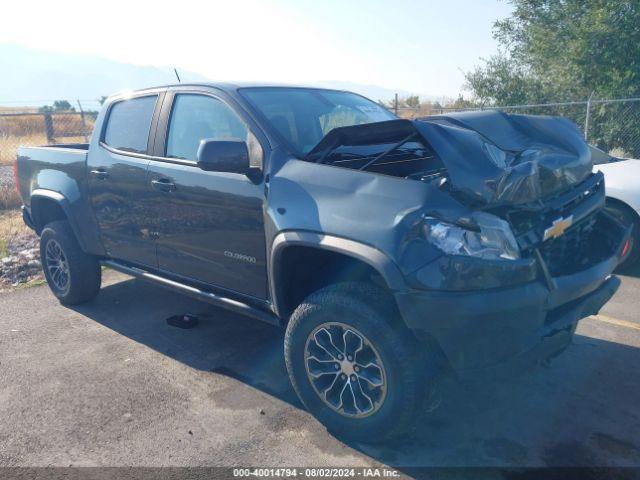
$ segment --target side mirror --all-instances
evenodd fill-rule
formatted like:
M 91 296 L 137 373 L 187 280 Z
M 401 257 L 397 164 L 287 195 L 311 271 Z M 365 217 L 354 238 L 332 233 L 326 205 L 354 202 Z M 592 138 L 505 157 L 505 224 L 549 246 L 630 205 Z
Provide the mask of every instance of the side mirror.
M 197 152 L 197 164 L 199 168 L 205 171 L 212 171 L 233 173 L 246 174 L 250 171 L 250 165 L 248 149 L 246 142 L 239 140 L 228 140 L 222 141 L 210 139 L 202 139 Z

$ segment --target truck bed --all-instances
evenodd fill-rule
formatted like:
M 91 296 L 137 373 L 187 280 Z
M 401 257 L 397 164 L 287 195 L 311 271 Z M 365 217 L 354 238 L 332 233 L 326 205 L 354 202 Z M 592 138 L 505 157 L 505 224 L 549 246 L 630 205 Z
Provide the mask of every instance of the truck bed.
M 89 151 L 89 144 L 65 144 L 30 147 L 19 147 L 17 154 L 16 165 L 17 183 L 24 207 L 23 214 L 26 223 L 40 233 L 40 229 L 44 227 L 45 221 L 40 218 L 38 212 L 48 212 L 48 219 L 62 217 L 68 220 L 81 246 L 85 251 L 98 255 L 103 252 L 98 233 L 98 228 L 88 200 L 87 183 L 87 159 Z M 32 212 L 34 205 L 40 205 L 36 212 Z M 62 212 L 56 211 L 62 208 Z
M 89 143 L 73 143 L 71 144 L 53 144 L 38 146 L 23 146 L 19 147 L 18 152 L 18 157 L 24 152 L 32 150 L 50 150 L 77 151 L 86 153 L 89 149 Z
M 40 187 L 44 180 L 48 188 L 61 192 L 72 183 L 82 187 L 86 177 L 86 162 L 89 146 L 88 144 L 66 144 L 64 145 L 53 145 L 30 147 L 20 147 L 17 152 L 16 169 L 17 176 L 16 180 L 25 206 L 29 206 L 32 191 Z

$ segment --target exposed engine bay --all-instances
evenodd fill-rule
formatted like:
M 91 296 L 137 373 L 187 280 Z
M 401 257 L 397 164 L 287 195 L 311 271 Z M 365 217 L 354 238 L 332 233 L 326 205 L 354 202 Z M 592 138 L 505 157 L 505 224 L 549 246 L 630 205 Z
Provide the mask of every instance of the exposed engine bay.
M 433 149 L 414 127 L 415 123 L 407 120 L 396 120 L 334 129 L 307 155 L 307 159 L 318 163 L 406 178 L 444 185 L 448 177 L 447 169 Z
M 591 174 L 593 164 L 589 147 L 583 140 L 581 132 L 569 120 L 558 117 L 511 115 L 496 111 L 481 111 L 423 118 L 419 120 L 395 120 L 333 129 L 307 154 L 307 159 L 316 162 L 436 183 L 449 190 L 464 204 L 476 207 L 523 204 L 537 201 L 579 183 Z

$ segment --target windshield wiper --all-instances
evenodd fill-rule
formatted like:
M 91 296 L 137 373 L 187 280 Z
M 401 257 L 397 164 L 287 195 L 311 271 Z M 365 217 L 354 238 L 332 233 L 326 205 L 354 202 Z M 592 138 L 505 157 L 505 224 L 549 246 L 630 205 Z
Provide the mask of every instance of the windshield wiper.
M 319 164 L 324 164 L 326 161 L 329 155 L 340 143 L 340 138 L 338 135 L 334 140 L 323 152 L 319 152 L 312 156 L 307 155 L 307 159 L 312 160 L 313 156 L 318 155 L 320 156 L 314 161 Z
M 387 155 L 398 149 L 401 146 L 417 137 L 417 133 L 413 133 L 408 136 L 402 140 L 380 154 L 359 168 L 358 170 L 365 170 L 374 164 Z

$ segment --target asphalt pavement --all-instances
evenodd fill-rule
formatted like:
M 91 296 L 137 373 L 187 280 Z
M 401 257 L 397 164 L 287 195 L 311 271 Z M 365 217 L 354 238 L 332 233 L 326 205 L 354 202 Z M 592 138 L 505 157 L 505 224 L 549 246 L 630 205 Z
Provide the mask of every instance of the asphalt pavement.
M 375 446 L 345 443 L 331 435 L 300 406 L 289 384 L 282 356 L 282 332 L 276 328 L 198 302 L 150 284 L 107 270 L 103 290 L 93 303 L 71 309 L 60 306 L 45 285 L 0 295 L 0 466 L 391 466 L 402 470 L 412 466 L 640 466 L 640 323 L 638 314 L 640 283 L 637 273 L 623 277 L 622 288 L 598 316 L 581 321 L 573 344 L 549 366 L 522 371 L 508 380 L 483 381 L 476 385 L 453 385 L 444 393 L 439 408 L 415 421 L 420 426 L 416 435 L 397 443 Z M 180 313 L 200 314 L 200 325 L 188 331 L 169 326 L 165 318 Z

